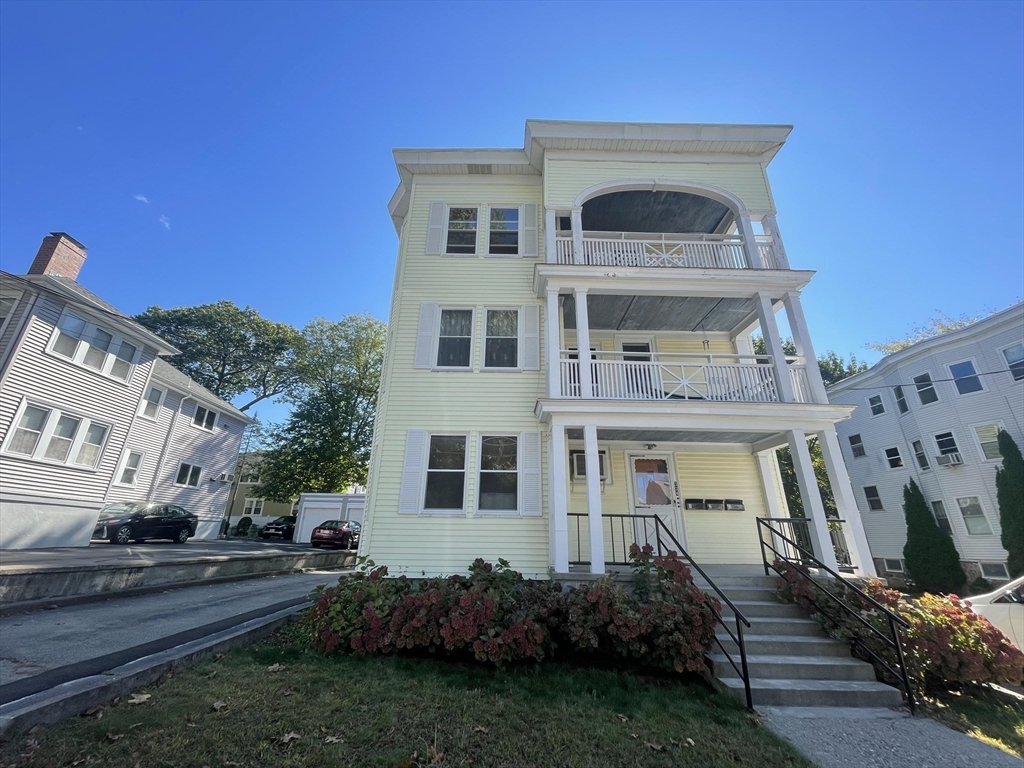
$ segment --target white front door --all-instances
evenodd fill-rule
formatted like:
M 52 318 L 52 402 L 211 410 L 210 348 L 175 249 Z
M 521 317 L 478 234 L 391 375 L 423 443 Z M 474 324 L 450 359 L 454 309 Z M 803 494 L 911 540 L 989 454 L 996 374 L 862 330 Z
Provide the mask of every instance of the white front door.
M 635 515 L 657 515 L 668 528 L 682 547 L 686 547 L 685 535 L 678 497 L 678 486 L 672 454 L 667 453 L 628 454 L 628 462 L 631 478 L 631 501 Z M 655 542 L 653 525 L 648 523 L 637 531 L 639 543 L 643 542 L 645 533 L 653 546 Z M 662 541 L 666 545 L 672 547 L 671 541 Z

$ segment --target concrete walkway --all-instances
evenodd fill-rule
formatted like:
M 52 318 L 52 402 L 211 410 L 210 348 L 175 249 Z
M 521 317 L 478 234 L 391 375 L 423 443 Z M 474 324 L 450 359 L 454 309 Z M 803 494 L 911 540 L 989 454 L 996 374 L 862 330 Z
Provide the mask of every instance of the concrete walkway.
M 837 709 L 828 717 L 809 716 L 807 709 L 759 708 L 765 715 L 765 724 L 775 732 L 791 741 L 801 752 L 824 768 L 986 768 L 1021 768 L 1024 761 L 967 735 L 949 728 L 925 716 L 911 717 L 907 714 L 885 710 L 849 710 Z M 820 708 L 814 714 L 828 713 L 828 708 Z

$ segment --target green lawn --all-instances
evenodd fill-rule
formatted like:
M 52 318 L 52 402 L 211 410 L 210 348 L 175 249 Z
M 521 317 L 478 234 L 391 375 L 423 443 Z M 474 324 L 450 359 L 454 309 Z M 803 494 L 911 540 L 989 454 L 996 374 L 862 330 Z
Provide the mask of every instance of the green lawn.
M 1000 691 L 985 687 L 975 689 L 963 694 L 949 693 L 925 700 L 922 705 L 923 712 L 953 729 L 961 731 L 1019 757 L 1024 757 L 1024 702 Z
M 663 766 L 812 768 L 812 764 L 746 713 L 735 700 L 695 685 L 600 670 L 590 670 L 554 665 L 500 671 L 447 663 L 396 658 L 322 657 L 279 639 L 234 652 L 139 692 L 151 696 L 138 705 L 123 701 L 94 716 L 77 718 L 49 731 L 22 736 L 0 748 L 0 766 L 202 767 L 325 766 L 435 767 L 474 766 L 481 768 Z

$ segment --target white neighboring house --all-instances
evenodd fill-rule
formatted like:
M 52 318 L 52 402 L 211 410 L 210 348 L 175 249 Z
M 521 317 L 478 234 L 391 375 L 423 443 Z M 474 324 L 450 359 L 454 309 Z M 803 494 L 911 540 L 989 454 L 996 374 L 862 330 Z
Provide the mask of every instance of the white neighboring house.
M 994 475 L 1002 463 L 995 437 L 1001 428 L 1024 448 L 1024 304 L 1018 304 L 972 325 L 913 345 L 882 359 L 867 371 L 837 383 L 827 390 L 831 403 L 857 405 L 851 419 L 836 425 L 873 557 L 879 573 L 902 574 L 906 532 L 902 491 L 910 479 L 917 481 L 939 525 L 952 536 L 968 576 L 1000 581 L 1008 579 L 1005 551 L 1002 546 Z
M 65 233 L 52 233 L 43 242 L 26 276 L 0 272 L 0 549 L 13 549 L 88 545 L 100 508 L 110 501 L 147 500 L 179 504 L 200 517 L 197 537 L 217 537 L 243 432 L 251 419 L 158 358 L 177 353 L 176 349 L 77 283 L 77 275 L 86 258 L 86 248 Z

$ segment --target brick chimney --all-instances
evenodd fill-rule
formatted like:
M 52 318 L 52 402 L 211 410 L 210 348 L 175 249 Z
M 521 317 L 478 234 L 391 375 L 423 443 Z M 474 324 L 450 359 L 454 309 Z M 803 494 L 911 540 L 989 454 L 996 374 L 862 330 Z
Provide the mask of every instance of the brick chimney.
M 29 269 L 27 274 L 44 274 L 55 275 L 76 280 L 80 270 L 86 258 L 86 247 L 65 233 L 59 232 L 54 232 L 45 237 L 33 262 Z

